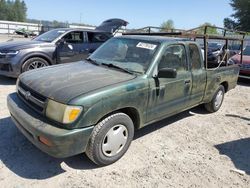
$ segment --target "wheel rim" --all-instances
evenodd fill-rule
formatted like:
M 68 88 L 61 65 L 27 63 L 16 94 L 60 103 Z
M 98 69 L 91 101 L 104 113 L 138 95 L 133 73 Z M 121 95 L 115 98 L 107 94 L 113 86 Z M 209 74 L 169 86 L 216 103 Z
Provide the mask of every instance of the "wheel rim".
M 27 69 L 27 70 L 31 70 L 43 67 L 47 66 L 46 65 L 44 62 L 40 61 L 35 61 L 31 63 L 30 64 Z
M 121 152 L 125 145 L 126 145 L 128 138 L 128 132 L 127 128 L 123 125 L 115 125 L 108 131 L 103 140 L 102 145 L 102 151 L 104 155 L 108 157 L 112 157 L 116 155 L 120 152 Z
M 221 90 L 219 91 L 218 92 L 215 99 L 215 107 L 217 108 L 221 105 L 223 98 L 223 93 Z

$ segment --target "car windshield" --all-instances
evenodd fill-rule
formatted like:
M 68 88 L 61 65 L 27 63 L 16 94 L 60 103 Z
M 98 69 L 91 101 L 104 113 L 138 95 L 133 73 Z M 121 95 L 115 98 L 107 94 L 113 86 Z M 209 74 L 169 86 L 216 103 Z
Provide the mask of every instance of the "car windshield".
M 40 35 L 33 40 L 37 41 L 50 42 L 51 42 L 55 40 L 57 38 L 66 32 L 66 30 L 61 30 L 55 29 L 57 30 L 52 30 L 47 32 Z
M 220 49 L 222 45 L 218 43 L 208 43 L 208 48 L 216 49 Z
M 250 56 L 250 46 L 246 46 L 246 47 L 243 52 L 243 55 Z
M 131 72 L 142 74 L 146 72 L 150 64 L 159 45 L 159 43 L 155 42 L 135 39 L 119 38 L 112 38 L 103 45 L 96 51 L 90 56 L 90 58 L 99 64 L 112 64 L 127 70 Z

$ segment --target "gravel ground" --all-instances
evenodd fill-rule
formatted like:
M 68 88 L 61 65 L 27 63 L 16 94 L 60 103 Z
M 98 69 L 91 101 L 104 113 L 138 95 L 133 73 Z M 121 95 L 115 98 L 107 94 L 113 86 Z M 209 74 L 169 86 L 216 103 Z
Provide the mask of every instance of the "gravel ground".
M 24 41 L 31 40 L 31 38 L 23 38 L 25 37 L 20 35 L 16 35 L 10 34 L 11 35 L 5 34 L 0 34 L 0 42 L 13 41 Z
M 6 96 L 15 91 L 15 79 L 0 77 L 0 186 L 6 188 L 11 187 L 15 188 L 44 187 L 136 187 L 243 187 L 247 188 L 250 187 L 250 88 L 249 80 L 241 83 L 233 90 L 226 95 L 222 108 L 216 113 L 212 114 L 208 114 L 202 107 L 198 107 L 146 127 L 136 132 L 135 138 L 128 151 L 122 159 L 115 163 L 109 166 L 100 168 L 93 164 L 84 154 L 64 159 L 56 159 L 49 156 L 39 150 L 28 141 L 17 129 L 10 119 L 6 104 Z

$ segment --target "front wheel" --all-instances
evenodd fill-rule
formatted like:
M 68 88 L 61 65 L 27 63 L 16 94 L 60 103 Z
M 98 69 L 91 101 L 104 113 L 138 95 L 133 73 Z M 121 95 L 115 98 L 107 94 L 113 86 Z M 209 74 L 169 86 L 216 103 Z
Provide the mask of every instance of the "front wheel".
M 93 131 L 87 147 L 86 152 L 87 156 L 95 163 L 102 166 L 111 164 L 115 162 L 121 158 L 126 152 L 130 145 L 134 135 L 134 126 L 132 121 L 130 117 L 123 113 L 117 113 L 107 117 L 96 125 Z
M 223 86 L 221 85 L 220 85 L 215 94 L 213 97 L 213 98 L 210 102 L 205 104 L 205 107 L 207 111 L 211 112 L 215 112 L 219 110 L 222 104 L 224 98 L 225 90 Z
M 45 59 L 38 57 L 35 57 L 31 58 L 25 61 L 22 67 L 22 72 L 24 72 L 35 69 L 44 67 L 49 65 L 49 64 Z

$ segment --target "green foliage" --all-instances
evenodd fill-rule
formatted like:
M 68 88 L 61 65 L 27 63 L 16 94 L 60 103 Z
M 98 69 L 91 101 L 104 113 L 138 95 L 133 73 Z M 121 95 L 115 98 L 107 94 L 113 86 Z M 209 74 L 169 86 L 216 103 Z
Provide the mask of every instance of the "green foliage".
M 26 21 L 26 15 L 27 9 L 26 5 L 24 1 L 17 0 L 13 1 L 14 0 L 0 0 L 0 20 L 17 21 L 23 22 Z
M 162 31 L 167 30 L 175 29 L 174 28 L 174 24 L 173 20 L 170 19 L 166 21 L 161 24 L 160 26 L 162 29 Z
M 225 18 L 224 21 L 224 27 L 228 29 L 234 29 L 238 26 L 237 25 L 234 20 L 233 20 L 229 18 Z
M 198 34 L 204 34 L 205 30 L 206 25 L 207 26 L 216 26 L 211 24 L 212 23 L 205 23 L 201 25 L 200 26 L 200 27 L 197 31 Z M 218 32 L 216 28 L 208 27 L 207 27 L 207 31 L 206 34 L 209 34 L 214 35 L 218 34 Z
M 225 18 L 224 21 L 224 26 L 227 27 L 232 27 L 229 29 L 234 29 L 246 31 L 250 31 L 250 1 L 248 0 L 231 0 L 230 6 L 231 5 L 234 11 L 233 15 L 231 16 L 236 20 L 234 21 L 229 18 Z M 230 22 L 227 21 L 230 20 Z
M 69 23 L 67 22 L 60 22 L 55 20 L 53 21 L 43 20 L 31 19 L 27 19 L 27 22 L 36 24 L 40 24 L 46 27 L 53 28 L 64 27 L 68 27 Z

